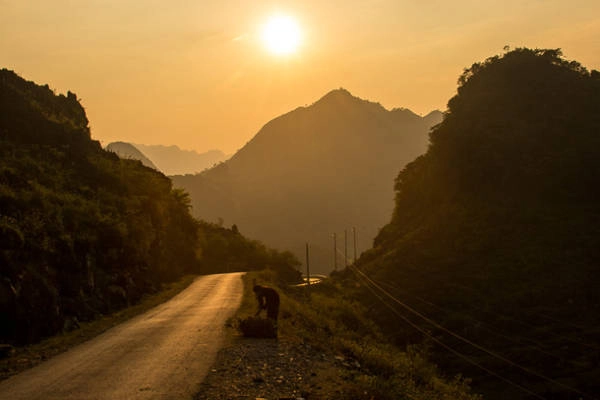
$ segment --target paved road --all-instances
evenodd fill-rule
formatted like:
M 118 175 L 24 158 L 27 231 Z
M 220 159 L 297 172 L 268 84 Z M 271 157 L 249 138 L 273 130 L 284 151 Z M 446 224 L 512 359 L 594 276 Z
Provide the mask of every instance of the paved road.
M 222 342 L 224 323 L 240 305 L 243 287 L 240 273 L 201 276 L 189 287 L 171 300 L 95 338 L 29 370 L 0 383 L 0 399 L 21 400 L 82 399 L 189 399 L 196 391 L 211 365 Z

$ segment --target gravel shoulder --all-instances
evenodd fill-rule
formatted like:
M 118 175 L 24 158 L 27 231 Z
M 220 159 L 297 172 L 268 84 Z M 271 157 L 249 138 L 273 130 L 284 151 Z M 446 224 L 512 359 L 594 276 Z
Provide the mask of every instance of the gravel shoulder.
M 229 337 L 224 347 L 218 352 L 216 360 L 201 386 L 194 400 L 223 399 L 311 399 L 357 399 L 357 394 L 352 381 L 353 373 L 361 367 L 357 362 L 332 353 L 320 351 L 309 344 L 300 342 L 288 337 L 281 337 L 277 339 L 264 339 L 244 338 L 230 327 Z

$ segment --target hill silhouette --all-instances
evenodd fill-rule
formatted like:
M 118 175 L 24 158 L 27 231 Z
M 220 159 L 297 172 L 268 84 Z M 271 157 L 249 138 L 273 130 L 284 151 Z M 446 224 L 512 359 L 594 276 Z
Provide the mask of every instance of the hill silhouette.
M 170 180 L 160 172 L 144 166 L 137 160 L 121 159 L 113 153 L 103 150 L 98 142 L 91 139 L 86 115 L 75 94 L 57 95 L 47 86 L 39 86 L 24 79 L 4 68 L 0 72 L 0 344 L 27 344 L 60 332 L 75 319 L 86 321 L 137 302 L 144 294 L 155 291 L 165 282 L 176 279 L 187 273 L 238 271 L 271 267 L 283 280 L 298 280 L 297 262 L 291 254 L 270 250 L 260 243 L 246 239 L 238 231 L 195 220 L 189 213 L 189 198 L 185 192 L 173 189 Z
M 395 296 L 448 329 L 530 370 L 520 369 L 453 336 L 402 308 L 404 315 L 468 357 L 543 398 L 583 398 L 600 393 L 598 361 L 600 345 L 600 224 L 600 72 L 590 72 L 576 62 L 563 59 L 559 50 L 518 49 L 473 65 L 460 77 L 457 95 L 450 100 L 444 121 L 432 131 L 428 152 L 406 166 L 396 179 L 396 206 L 390 222 L 379 232 L 374 247 L 359 260 L 358 267 L 380 283 Z M 438 359 L 448 370 L 474 377 L 473 387 L 491 399 L 528 398 L 532 395 L 484 372 L 438 346 Z M 380 306 L 373 315 L 402 342 L 423 338 L 395 314 Z M 366 291 L 359 295 L 372 305 L 380 302 Z
M 138 144 L 133 144 L 136 148 L 150 159 L 158 168 L 162 172 L 167 175 L 193 174 L 201 172 L 208 168 L 210 168 L 217 164 L 226 160 L 229 157 L 219 150 L 211 150 L 206 152 L 200 153 L 190 150 L 183 150 L 174 145 L 170 146 Z
M 441 121 L 441 113 L 437 112 L 423 118 L 406 109 L 387 110 L 380 105 L 352 96 L 346 89 L 332 91 L 310 106 L 298 108 L 269 122 L 241 149 L 229 160 L 201 174 L 172 177 L 175 186 L 185 188 L 192 198 L 193 213 L 200 218 L 237 225 L 244 232 L 278 248 L 290 249 L 304 260 L 304 242 L 310 242 L 313 251 L 312 271 L 327 272 L 333 270 L 332 233 L 338 232 L 338 248 L 343 249 L 343 231 L 356 226 L 359 237 L 359 247 L 365 248 L 369 246 L 377 231 L 389 218 L 393 208 L 393 194 L 392 181 L 402 166 L 424 152 L 427 146 L 427 133 L 431 125 Z M 343 258 L 339 258 L 338 265 L 343 265 Z
M 123 142 L 113 142 L 106 145 L 106 150 L 117 154 L 120 158 L 137 160 L 141 161 L 143 165 L 156 170 L 160 170 L 153 164 L 153 162 L 149 159 L 139 150 L 133 145 L 129 143 Z

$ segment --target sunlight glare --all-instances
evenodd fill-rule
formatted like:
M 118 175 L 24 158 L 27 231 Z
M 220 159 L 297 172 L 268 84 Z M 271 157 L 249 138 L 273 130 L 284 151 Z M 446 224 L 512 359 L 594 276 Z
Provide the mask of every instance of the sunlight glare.
M 295 52 L 299 46 L 301 41 L 301 32 L 296 20 L 288 16 L 278 15 L 270 18 L 263 28 L 262 33 L 262 41 L 266 48 L 271 52 L 278 55 L 286 55 Z

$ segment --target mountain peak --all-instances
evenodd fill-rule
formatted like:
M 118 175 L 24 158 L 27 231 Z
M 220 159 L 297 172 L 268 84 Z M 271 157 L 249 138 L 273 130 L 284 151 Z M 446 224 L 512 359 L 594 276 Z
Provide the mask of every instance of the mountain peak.
M 303 250 L 295 245 L 309 240 L 313 246 L 313 260 L 321 272 L 329 272 L 328 239 L 333 229 L 344 226 L 349 221 L 361 227 L 361 236 L 366 244 L 374 238 L 378 228 L 388 220 L 393 211 L 393 182 L 399 170 L 427 150 L 429 126 L 417 115 L 408 110 L 389 111 L 377 103 L 355 97 L 347 89 L 337 89 L 329 92 L 310 106 L 297 108 L 268 122 L 243 148 L 221 166 L 191 177 L 173 177 L 175 186 L 184 187 L 191 195 L 194 214 L 207 221 L 225 220 L 228 224 L 236 224 L 253 237 L 281 248 L 290 248 L 299 256 Z M 282 232 L 282 226 L 294 226 L 292 230 Z
M 311 106 L 321 109 L 325 108 L 328 109 L 332 108 L 340 111 L 349 108 L 360 108 L 363 110 L 371 110 L 371 112 L 378 110 L 382 111 L 386 111 L 384 107 L 381 104 L 362 99 L 353 95 L 346 89 L 342 88 L 338 88 L 329 92 L 322 97 Z
M 361 99 L 351 94 L 347 89 L 343 88 L 339 88 L 330 91 L 322 97 L 316 102 L 313 104 L 330 103 L 340 103 L 353 102 L 351 101 L 358 102 L 366 102 L 366 100 Z
M 430 127 L 432 127 L 442 122 L 444 115 L 444 113 L 438 110 L 433 110 L 425 116 L 423 118 Z
M 138 149 L 132 144 L 127 142 L 117 141 L 108 144 L 105 149 L 112 152 L 116 154 L 123 159 L 132 159 L 141 161 L 143 165 L 156 170 L 159 170 L 151 160 L 147 158 L 145 154 Z
M 322 100 L 330 98 L 330 99 L 337 98 L 357 98 L 351 94 L 347 89 L 343 88 L 340 87 L 340 88 L 332 90 L 322 97 L 319 101 Z

